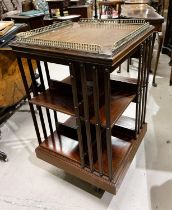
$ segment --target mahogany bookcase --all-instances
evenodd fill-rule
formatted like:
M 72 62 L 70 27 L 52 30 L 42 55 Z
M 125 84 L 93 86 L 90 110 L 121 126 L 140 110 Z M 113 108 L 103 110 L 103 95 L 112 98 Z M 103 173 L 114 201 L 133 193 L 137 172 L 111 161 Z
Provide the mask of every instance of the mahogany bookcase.
M 153 27 L 141 20 L 94 20 L 84 19 L 77 23 L 68 22 L 57 23 L 53 25 L 39 29 L 24 33 L 18 35 L 16 40 L 11 45 L 18 58 L 18 62 L 27 94 L 39 145 L 36 149 L 36 153 L 37 157 L 49 163 L 58 167 L 75 176 L 111 193 L 116 193 L 133 158 L 147 130 L 147 125 L 145 121 L 148 81 L 152 38 Z M 137 78 L 130 78 L 119 76 L 112 76 L 111 73 L 115 71 L 128 57 L 137 52 L 139 55 L 139 62 Z M 49 63 L 61 64 L 69 66 L 70 74 L 67 78 L 62 81 L 53 80 L 50 76 L 49 71 Z M 30 94 L 22 62 L 23 57 L 27 58 L 33 85 L 33 94 Z M 33 72 L 33 68 L 31 62 L 31 58 L 36 60 L 42 88 L 42 92 L 38 92 Z M 135 103 L 135 115 L 134 119 L 121 115 L 132 102 Z M 57 112 L 61 112 L 69 115 L 68 121 L 61 123 L 57 117 Z M 45 89 L 45 79 L 42 74 L 44 70 L 49 87 Z M 34 107 L 38 109 L 39 117 L 35 115 Z M 53 111 L 53 116 L 49 114 Z

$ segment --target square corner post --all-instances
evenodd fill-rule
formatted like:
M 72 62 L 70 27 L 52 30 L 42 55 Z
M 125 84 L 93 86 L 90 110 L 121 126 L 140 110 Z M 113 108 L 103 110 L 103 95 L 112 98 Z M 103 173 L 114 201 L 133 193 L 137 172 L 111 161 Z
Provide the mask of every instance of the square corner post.
M 113 179 L 112 164 L 112 149 L 111 132 L 111 109 L 110 98 L 111 94 L 110 79 L 110 70 L 109 68 L 105 68 L 104 73 L 104 82 L 105 100 L 105 109 L 106 127 L 106 138 L 107 152 L 108 166 L 108 170 L 109 180 L 111 181 Z

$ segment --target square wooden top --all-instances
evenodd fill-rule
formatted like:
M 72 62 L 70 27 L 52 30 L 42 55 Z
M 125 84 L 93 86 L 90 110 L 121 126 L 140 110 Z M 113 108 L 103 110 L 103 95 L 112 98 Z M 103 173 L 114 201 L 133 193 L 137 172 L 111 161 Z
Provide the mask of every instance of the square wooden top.
M 129 45 L 129 43 L 133 41 L 133 39 L 140 37 L 150 28 L 148 23 L 146 23 L 142 20 L 87 20 L 82 20 L 77 23 L 73 23 L 68 21 L 54 24 L 50 26 L 30 31 L 30 32 L 19 34 L 16 42 L 25 44 L 30 45 L 36 45 L 41 46 L 44 48 L 57 48 L 70 50 L 75 51 L 79 51 L 91 53 L 95 53 L 110 56 L 119 51 L 124 46 Z

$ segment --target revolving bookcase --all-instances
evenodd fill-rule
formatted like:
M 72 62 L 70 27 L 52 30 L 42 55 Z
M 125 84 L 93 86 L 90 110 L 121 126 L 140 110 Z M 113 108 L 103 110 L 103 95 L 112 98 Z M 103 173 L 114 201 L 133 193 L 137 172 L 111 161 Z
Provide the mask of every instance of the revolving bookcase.
M 146 132 L 147 126 L 145 119 L 149 70 L 153 27 L 141 20 L 96 20 L 82 19 L 79 23 L 74 23 L 67 21 L 27 32 L 18 34 L 17 39 L 11 43 L 12 49 L 16 52 L 21 73 L 27 94 L 39 145 L 36 149 L 36 153 L 37 157 L 64 170 L 69 173 L 98 187 L 114 194 L 116 193 L 133 158 Z M 139 61 L 137 78 L 129 78 L 121 76 L 112 76 L 112 72 L 116 71 L 118 67 L 132 55 L 137 52 Z M 53 80 L 49 73 L 49 63 L 61 64 L 69 66 L 69 77 L 61 81 Z M 33 94 L 30 94 L 27 83 L 22 62 L 23 57 L 27 58 L 33 85 Z M 36 60 L 42 88 L 41 92 L 38 91 L 32 68 L 31 58 Z M 135 103 L 135 118 L 124 117 L 123 113 L 131 103 Z M 68 119 L 64 123 L 60 122 L 57 116 L 57 112 L 61 112 L 69 115 Z M 35 115 L 34 107 L 37 108 L 39 115 Z M 45 84 L 45 79 L 48 83 L 48 89 Z

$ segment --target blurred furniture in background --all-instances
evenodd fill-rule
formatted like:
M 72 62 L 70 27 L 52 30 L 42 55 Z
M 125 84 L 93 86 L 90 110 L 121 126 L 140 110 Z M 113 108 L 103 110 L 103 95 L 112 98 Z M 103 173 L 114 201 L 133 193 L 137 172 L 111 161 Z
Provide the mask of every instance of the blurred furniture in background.
M 48 6 L 50 17 L 51 19 L 53 17 L 52 10 L 53 9 L 59 9 L 60 15 L 60 16 L 64 16 L 63 7 L 64 0 L 47 0 Z
M 2 1 L 0 0 L 0 21 L 2 18 Z
M 4 107 L 8 107 L 13 105 L 17 103 L 22 98 L 25 93 L 24 89 L 23 88 L 23 84 L 18 80 L 22 80 L 21 79 L 18 69 L 18 66 L 16 62 L 16 57 L 11 49 L 8 45 L 11 40 L 15 38 L 16 33 L 27 30 L 29 28 L 24 24 L 15 24 L 7 33 L 2 36 L 0 36 L 0 108 Z M 18 87 L 22 86 L 22 89 Z M 14 94 L 16 93 L 17 95 Z
M 49 10 L 50 18 L 55 18 L 56 21 L 60 21 L 69 20 L 76 22 L 80 19 L 81 15 L 79 14 L 68 14 L 68 8 L 69 6 L 77 4 L 80 1 L 76 0 L 74 1 L 66 0 L 47 0 Z M 57 10 L 57 9 L 59 10 L 59 14 L 57 17 L 56 15 L 54 16 L 52 12 L 52 10 Z M 65 10 L 67 13 L 67 15 L 64 14 Z
M 164 11 L 165 1 L 163 0 L 152 0 L 150 4 L 153 8 L 155 8 L 157 12 L 163 16 L 164 15 Z
M 59 22 L 64 21 L 70 20 L 70 21 L 74 22 L 78 22 L 81 16 L 79 15 L 66 15 L 64 16 L 58 16 L 55 20 Z
M 108 18 L 113 18 L 113 13 L 116 12 L 116 16 L 119 18 L 120 18 L 121 12 L 121 4 L 125 3 L 124 2 L 123 0 L 118 0 L 108 1 L 102 0 L 104 1 L 99 1 L 99 18 L 101 19 L 103 12 L 103 6 L 104 8 L 104 14 L 107 14 Z
M 9 15 L 13 15 L 18 14 L 22 11 L 22 1 L 24 0 L 1 0 L 1 18 L 3 19 Z
M 148 4 L 154 8 L 154 10 L 155 8 L 157 12 L 163 16 L 165 1 L 163 0 L 125 0 L 125 4 Z
M 29 12 L 28 15 L 10 15 L 4 19 L 7 20 L 14 20 L 15 23 L 24 23 L 28 25 L 29 29 L 30 30 L 44 26 L 44 15 L 43 13 L 39 13 L 36 15 L 29 15 Z
M 162 32 L 162 25 L 164 21 L 164 17 L 163 17 L 156 12 L 154 8 L 146 4 L 126 4 L 121 6 L 122 10 L 121 15 L 122 17 L 127 18 L 143 19 L 148 22 L 155 27 L 154 31 Z
M 153 81 L 152 85 L 154 86 L 158 86 L 157 85 L 155 82 L 155 78 L 156 76 L 159 59 L 160 54 L 162 47 L 163 40 L 162 29 L 162 25 L 164 21 L 164 17 L 157 13 L 154 8 L 146 4 L 126 4 L 121 6 L 122 10 L 121 16 L 125 17 L 126 18 L 130 18 L 143 19 L 148 22 L 155 27 L 154 30 L 152 44 L 152 52 L 153 54 L 153 49 L 156 36 L 157 34 L 158 40 L 158 49 L 156 57 L 155 65 L 153 73 Z
M 162 32 L 158 32 L 157 34 L 158 46 L 156 58 L 154 70 L 153 75 L 152 85 L 155 87 L 157 86 L 157 83 L 155 81 L 157 70 L 159 61 L 160 53 L 162 49 L 163 40 L 163 36 Z
M 151 0 L 125 0 L 125 4 L 150 4 Z
M 15 23 L 25 23 L 28 25 L 29 29 L 29 30 L 44 26 L 43 21 L 44 16 L 44 12 L 43 11 L 35 10 L 35 5 L 34 5 L 32 0 L 22 1 L 24 0 L 1 0 L 2 2 L 2 19 L 5 20 L 14 20 Z
M 172 1 L 170 0 L 169 0 L 168 13 L 167 17 L 166 30 L 164 40 L 162 51 L 162 53 L 166 54 L 170 56 L 171 56 L 172 44 Z
M 13 52 L 10 48 L 1 48 L 0 51 L 0 108 L 2 108 L 12 106 L 18 103 L 25 96 L 25 92 L 23 84 L 19 70 L 16 57 Z M 28 80 L 29 85 L 31 85 L 31 82 L 29 73 L 27 69 L 26 70 L 26 76 Z M 27 61 L 24 58 L 23 62 L 24 60 L 25 66 Z
M 69 16 L 70 15 L 78 14 L 81 15 L 81 18 L 92 18 L 92 14 L 93 12 L 91 6 L 92 5 L 72 5 L 74 6 L 69 6 L 68 9 Z
M 0 124 L 1 124 L 9 118 L 15 111 L 18 106 L 19 106 L 22 99 L 25 98 L 26 93 L 23 84 L 18 65 L 16 56 L 12 50 L 8 45 L 9 42 L 15 37 L 16 33 L 20 31 L 24 31 L 28 29 L 25 24 L 15 24 L 5 35 L 1 36 L 0 37 Z M 24 65 L 26 65 L 26 70 L 25 68 L 26 77 L 30 88 L 31 84 L 31 80 L 29 72 L 26 63 L 27 65 L 27 60 L 23 58 Z M 6 162 L 7 157 L 5 153 L 1 152 L 0 153 L 0 159 L 2 159 Z M 36 68 L 36 63 L 32 60 L 34 71 Z M 0 133 L 1 135 L 1 130 Z

